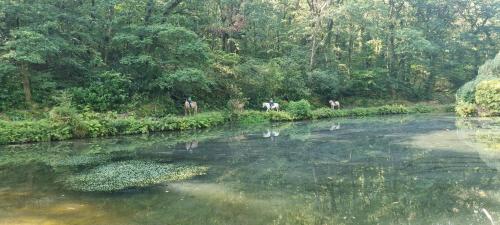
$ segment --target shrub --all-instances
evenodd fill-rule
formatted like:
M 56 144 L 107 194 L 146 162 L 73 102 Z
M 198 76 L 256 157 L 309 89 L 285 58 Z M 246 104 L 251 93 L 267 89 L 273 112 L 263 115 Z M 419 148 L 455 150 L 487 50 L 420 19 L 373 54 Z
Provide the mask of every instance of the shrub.
M 484 116 L 493 116 L 500 115 L 500 79 L 493 80 L 486 80 L 479 83 L 476 88 L 475 96 L 475 100 L 480 110 L 480 114 Z
M 53 123 L 52 121 L 45 119 L 35 121 L 26 121 L 12 122 L 0 121 L 0 144 L 16 143 L 37 142 L 41 141 L 62 140 L 67 139 L 71 137 L 71 132 L 70 127 L 66 126 L 63 124 Z
M 73 90 L 73 99 L 77 104 L 85 106 L 90 106 L 97 111 L 103 111 L 117 108 L 118 106 L 125 105 L 129 99 L 129 89 L 131 82 L 130 78 L 117 72 L 106 71 L 106 72 L 100 74 L 93 78 L 91 84 L 86 88 L 77 88 Z
M 334 117 L 333 113 L 334 111 L 330 108 L 323 107 L 312 111 L 311 113 L 311 117 L 314 119 L 329 118 L 330 118 Z
M 270 111 L 265 113 L 266 118 L 271 121 L 293 121 L 294 117 L 290 114 L 288 112 L 282 111 L 276 112 L 278 111 Z
M 311 107 L 310 103 L 306 100 L 302 100 L 298 101 L 292 101 L 287 105 L 286 110 L 288 112 L 295 118 L 300 119 L 310 118 L 311 114 Z
M 474 80 L 469 82 L 464 85 L 457 91 L 456 100 L 457 104 L 456 111 L 460 116 L 468 116 L 476 114 L 475 109 L 479 110 L 478 114 L 481 116 L 489 116 L 500 115 L 499 99 L 500 97 L 499 85 L 500 73 L 500 51 L 493 60 L 488 60 L 479 68 L 478 75 Z M 477 107 L 472 107 L 471 105 L 463 103 L 477 103 Z
M 233 119 L 237 121 L 242 124 L 250 124 L 263 123 L 269 121 L 265 114 L 265 113 L 253 110 L 249 110 L 239 113 L 237 113 L 233 115 Z
M 477 113 L 476 105 L 472 103 L 464 102 L 458 102 L 455 108 L 456 113 L 460 116 L 465 117 L 475 116 Z
M 406 107 L 402 105 L 387 105 L 375 108 L 373 109 L 376 109 L 378 113 L 377 114 L 381 115 L 400 114 L 405 114 L 410 112 L 410 110 Z M 371 108 L 366 108 L 369 109 Z
M 414 113 L 427 113 L 431 112 L 435 110 L 433 107 L 426 105 L 421 104 L 417 104 L 410 109 L 409 110 Z
M 85 173 L 70 176 L 64 181 L 64 185 L 67 189 L 86 192 L 110 192 L 123 190 L 133 188 L 140 188 L 162 183 L 176 181 L 185 180 L 196 176 L 205 174 L 208 168 L 206 167 L 183 163 L 171 164 L 163 164 L 154 162 L 146 161 L 131 160 L 131 161 L 116 162 L 112 163 L 92 169 Z
M 456 101 L 459 102 L 474 103 L 476 82 L 474 81 L 470 81 L 457 90 L 456 97 Z

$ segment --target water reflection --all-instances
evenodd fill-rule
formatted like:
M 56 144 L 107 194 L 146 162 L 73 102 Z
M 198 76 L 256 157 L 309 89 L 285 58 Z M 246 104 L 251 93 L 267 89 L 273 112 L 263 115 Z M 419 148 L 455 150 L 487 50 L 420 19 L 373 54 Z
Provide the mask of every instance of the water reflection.
M 4 147 L 0 151 L 0 224 L 84 224 L 90 221 L 97 224 L 488 224 L 498 221 L 500 214 L 500 191 L 498 141 L 500 127 L 495 120 L 463 121 L 446 115 L 442 116 L 391 117 L 279 124 L 273 127 L 263 126 L 241 128 L 231 127 L 202 131 L 134 137 L 127 137 Z M 197 162 L 210 168 L 208 174 L 189 181 L 152 187 L 143 191 L 108 194 L 104 193 L 77 193 L 64 190 L 60 183 L 67 176 L 76 172 L 112 162 L 132 159 L 164 162 L 181 161 Z
M 340 128 L 340 123 L 333 123 L 330 128 L 330 132 L 331 131 L 339 130 Z
M 185 143 L 185 147 L 188 152 L 192 153 L 194 149 L 198 148 L 198 146 L 199 142 L 195 140 L 188 142 Z
M 267 129 L 263 134 L 262 136 L 265 138 L 270 138 L 274 141 L 276 137 L 278 137 L 280 133 L 279 130 L 273 129 Z

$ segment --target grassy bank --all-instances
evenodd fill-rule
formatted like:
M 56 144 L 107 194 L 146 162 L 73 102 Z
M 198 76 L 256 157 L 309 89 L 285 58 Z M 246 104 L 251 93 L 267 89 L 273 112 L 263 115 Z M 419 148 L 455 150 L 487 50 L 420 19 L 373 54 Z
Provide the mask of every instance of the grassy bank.
M 236 122 L 244 124 L 252 124 L 264 122 L 290 121 L 344 117 L 358 117 L 380 115 L 407 114 L 412 113 L 444 112 L 449 111 L 453 107 L 422 105 L 407 106 L 399 105 L 390 105 L 378 107 L 359 108 L 334 110 L 327 108 L 311 109 L 307 102 L 299 102 L 295 105 L 291 104 L 284 111 L 276 112 L 265 112 L 249 110 L 240 113 L 218 112 L 201 113 L 197 115 L 188 117 L 176 116 L 170 116 L 159 118 L 147 117 L 142 119 L 132 115 L 120 115 L 113 113 L 77 112 L 69 108 L 59 107 L 53 109 L 48 116 L 40 119 L 15 121 L 0 120 L 0 144 L 7 144 L 64 140 L 78 138 L 86 138 L 148 133 L 155 132 L 197 129 L 212 127 L 230 122 Z

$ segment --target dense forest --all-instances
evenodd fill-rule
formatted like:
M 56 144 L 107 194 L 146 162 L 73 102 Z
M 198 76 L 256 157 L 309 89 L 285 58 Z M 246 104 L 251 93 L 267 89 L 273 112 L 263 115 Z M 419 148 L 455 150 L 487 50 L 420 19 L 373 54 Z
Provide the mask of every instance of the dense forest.
M 0 0 L 0 111 L 18 108 L 51 107 L 58 103 L 58 96 L 70 96 L 72 103 L 81 108 L 87 107 L 95 111 L 119 110 L 124 111 L 140 107 L 161 107 L 168 113 L 179 112 L 182 100 L 191 95 L 204 108 L 212 109 L 225 107 L 229 99 L 247 99 L 250 106 L 254 107 L 270 98 L 294 100 L 306 99 L 315 104 L 325 104 L 330 99 L 341 99 L 347 101 L 354 99 L 377 99 L 421 101 L 431 100 L 450 101 L 459 87 L 476 77 L 479 66 L 496 55 L 500 48 L 499 28 L 500 2 L 493 0 L 218 0 Z

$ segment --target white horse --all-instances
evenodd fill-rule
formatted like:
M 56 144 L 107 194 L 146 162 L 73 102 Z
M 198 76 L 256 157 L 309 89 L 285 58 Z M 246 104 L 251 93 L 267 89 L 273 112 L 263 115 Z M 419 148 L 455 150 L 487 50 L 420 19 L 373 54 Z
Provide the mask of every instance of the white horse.
M 329 100 L 329 104 L 330 104 L 332 110 L 336 109 L 334 108 L 337 107 L 337 109 L 340 109 L 340 103 L 337 101 Z
M 279 111 L 279 104 L 277 103 L 273 103 L 272 107 L 270 104 L 271 103 L 265 102 L 262 104 L 263 109 L 264 108 L 266 108 L 266 112 L 270 111 L 268 110 L 272 110 L 276 109 L 274 110 Z

